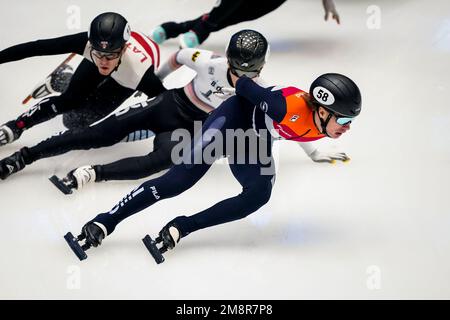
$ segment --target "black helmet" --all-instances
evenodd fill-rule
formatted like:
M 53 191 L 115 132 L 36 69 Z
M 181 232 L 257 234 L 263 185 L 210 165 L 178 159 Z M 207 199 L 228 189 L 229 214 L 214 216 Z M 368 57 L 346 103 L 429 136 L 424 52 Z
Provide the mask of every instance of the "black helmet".
M 88 37 L 93 49 L 105 52 L 110 52 L 120 48 L 130 39 L 131 30 L 127 20 L 118 13 L 108 12 L 99 15 L 93 20 L 90 26 Z
M 349 117 L 354 117 L 360 114 L 361 108 L 361 95 L 358 86 L 349 78 L 343 75 L 335 73 L 328 73 L 320 76 L 312 82 L 309 92 L 310 96 L 313 97 L 314 101 L 320 105 L 338 115 Z
M 269 53 L 269 46 L 267 41 L 263 35 L 256 31 L 246 29 L 238 32 L 233 35 L 230 40 L 226 50 L 226 55 L 232 71 L 238 76 L 240 76 L 244 74 L 250 77 L 258 76 L 268 57 Z

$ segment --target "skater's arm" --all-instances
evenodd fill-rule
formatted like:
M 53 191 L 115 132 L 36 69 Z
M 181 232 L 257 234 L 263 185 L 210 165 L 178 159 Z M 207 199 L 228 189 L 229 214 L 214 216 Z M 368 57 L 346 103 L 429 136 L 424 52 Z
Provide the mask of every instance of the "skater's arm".
M 76 34 L 57 38 L 33 41 L 13 46 L 0 51 L 0 64 L 36 56 L 50 55 L 54 55 L 74 52 L 75 53 L 82 55 L 86 46 L 88 39 L 87 32 L 83 32 Z
M 184 65 L 197 72 L 200 67 L 205 65 L 212 57 L 215 57 L 213 51 L 194 49 L 190 48 L 186 48 L 180 50 L 171 56 L 169 60 L 158 70 L 157 74 L 160 79 L 163 79 L 172 72 Z
M 256 83 L 251 79 L 247 77 L 243 76 L 236 81 L 236 94 L 243 97 L 259 108 L 266 113 L 271 118 L 277 122 L 281 122 L 286 114 L 287 107 L 286 100 L 281 90 L 274 90 L 274 87 L 266 88 L 262 87 Z
M 181 50 L 171 55 L 169 59 L 161 65 L 156 74 L 161 81 L 171 73 L 176 70 L 182 66 L 182 64 L 177 61 L 177 55 Z
M 156 96 L 166 91 L 166 89 L 163 85 L 160 79 L 154 72 L 154 66 L 151 66 L 145 73 L 138 86 L 135 90 L 141 91 L 146 94 L 149 98 Z
M 350 158 L 343 152 L 325 152 L 321 151 L 311 142 L 299 142 L 298 144 L 311 159 L 312 161 L 321 163 L 322 162 L 333 163 L 337 160 L 339 160 L 344 162 L 350 160 Z
M 313 143 L 309 142 L 299 142 L 298 144 L 303 150 L 306 154 L 307 155 L 310 157 L 312 153 L 314 153 L 317 149 L 317 148 Z

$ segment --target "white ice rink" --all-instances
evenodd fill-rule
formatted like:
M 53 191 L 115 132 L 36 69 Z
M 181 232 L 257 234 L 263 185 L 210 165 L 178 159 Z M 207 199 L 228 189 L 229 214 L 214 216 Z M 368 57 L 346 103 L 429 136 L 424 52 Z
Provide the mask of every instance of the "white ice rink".
M 182 240 L 178 248 L 166 255 L 166 262 L 157 266 L 140 239 L 147 234 L 155 235 L 166 222 L 181 214 L 191 215 L 241 191 L 226 165 L 216 164 L 197 185 L 177 198 L 166 200 L 124 221 L 101 247 L 88 251 L 89 258 L 80 263 L 62 238 L 67 231 L 78 233 L 84 223 L 99 213 L 110 210 L 126 193 L 145 180 L 99 183 L 71 196 L 62 195 L 47 179 L 54 174 L 62 175 L 79 165 L 108 163 L 121 157 L 149 153 L 150 141 L 118 145 L 104 149 L 70 153 L 39 161 L 0 184 L 0 298 L 5 299 L 305 299 L 385 299 L 450 299 L 450 105 L 450 2 L 446 0 L 424 1 L 336 0 L 342 24 L 324 22 L 321 0 L 290 0 L 275 11 L 255 21 L 238 24 L 211 35 L 202 47 L 222 53 L 230 35 L 243 28 L 253 28 L 265 34 L 271 44 L 272 53 L 263 75 L 268 83 L 294 85 L 306 90 L 314 78 L 324 72 L 338 72 L 351 76 L 360 87 L 363 97 L 363 111 L 350 130 L 342 139 L 320 142 L 322 149 L 345 151 L 352 159 L 348 164 L 314 164 L 294 142 L 279 142 L 279 171 L 270 202 L 260 210 L 243 220 L 199 231 Z M 0 39 L 0 49 L 31 40 L 85 31 L 93 17 L 104 11 L 117 11 L 127 17 L 134 29 L 146 32 L 162 22 L 188 20 L 210 10 L 215 1 L 190 0 L 88 1 L 18 0 L 7 5 L 2 1 Z M 33 58 L 0 65 L 0 123 L 13 119 L 26 109 L 20 103 L 31 89 L 63 59 L 65 55 Z M 24 133 L 20 140 L 0 149 L 0 159 L 25 146 L 30 146 L 62 129 L 61 120 L 57 118 Z M 72 5 L 78 6 L 81 14 L 81 29 L 69 29 Z M 161 46 L 163 61 L 177 49 L 177 41 L 172 40 Z M 371 29 L 374 19 L 378 7 L 380 11 L 380 29 Z M 189 73 L 182 72 L 180 78 L 172 79 L 167 85 L 181 83 Z

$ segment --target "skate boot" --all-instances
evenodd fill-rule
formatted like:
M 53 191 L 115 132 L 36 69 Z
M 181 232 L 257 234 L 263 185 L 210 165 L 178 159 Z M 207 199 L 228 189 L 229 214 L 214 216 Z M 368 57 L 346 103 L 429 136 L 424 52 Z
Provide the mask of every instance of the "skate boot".
M 11 143 L 16 140 L 20 137 L 24 129 L 23 128 L 24 125 L 22 121 L 17 122 L 13 120 L 6 123 L 0 127 L 0 146 L 5 145 Z M 23 126 L 20 129 L 19 126 Z
M 163 42 L 167 40 L 167 37 L 165 29 L 161 26 L 158 26 L 152 30 L 150 34 L 150 37 L 159 45 L 163 43 Z
M 86 242 L 89 246 L 93 246 L 96 247 L 100 245 L 101 245 L 102 241 L 105 237 L 106 233 L 106 228 L 100 223 L 91 221 L 85 224 L 82 229 L 82 235 L 84 235 Z
M 66 177 L 60 179 L 55 175 L 49 178 L 49 179 L 59 190 L 65 194 L 72 194 L 74 189 L 81 190 L 84 186 L 90 182 L 94 182 L 96 178 L 96 172 L 92 166 L 83 166 L 69 172 Z
M 20 151 L 16 152 L 12 155 L 2 160 L 0 160 L 0 179 L 4 180 L 12 174 L 17 172 L 21 170 L 26 166 L 24 156 L 27 152 L 27 148 L 22 148 Z
M 172 222 L 170 222 L 159 232 L 159 236 L 154 240 L 148 235 L 144 237 L 143 241 L 148 250 L 155 260 L 157 264 L 164 262 L 165 260 L 162 254 L 168 250 L 172 250 L 181 239 L 181 234 L 176 224 Z M 156 246 L 161 243 L 160 247 Z
M 97 222 L 90 221 L 83 226 L 81 233 L 78 237 L 74 237 L 70 231 L 64 237 L 66 241 L 72 250 L 79 259 L 82 260 L 86 259 L 87 257 L 86 251 L 93 246 L 94 247 L 101 245 L 103 239 L 104 239 L 107 232 L 105 227 L 101 223 Z M 85 240 L 84 244 L 80 245 L 79 242 L 83 241 Z
M 189 31 L 189 32 L 182 34 L 179 37 L 179 43 L 181 48 L 195 48 L 199 46 L 199 41 L 198 37 L 196 33 L 192 31 Z

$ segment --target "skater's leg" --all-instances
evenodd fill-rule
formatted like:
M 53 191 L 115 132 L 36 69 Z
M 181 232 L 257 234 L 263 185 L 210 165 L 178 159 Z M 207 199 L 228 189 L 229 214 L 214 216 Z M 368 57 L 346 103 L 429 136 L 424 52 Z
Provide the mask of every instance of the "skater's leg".
M 237 14 L 244 5 L 245 1 L 237 0 L 223 0 L 219 2 L 219 5 L 213 7 L 213 9 L 207 14 L 202 16 L 202 19 L 199 19 L 196 24 L 191 27 L 190 31 L 192 31 L 197 35 L 199 44 L 203 43 L 209 36 L 211 32 L 217 31 L 225 27 L 224 22 L 228 19 Z
M 228 14 L 221 14 L 220 7 L 217 7 L 212 10 L 208 19 L 214 22 L 217 28 L 211 31 L 217 31 L 229 26 L 242 22 L 247 21 L 253 20 L 261 17 L 273 11 L 283 4 L 287 0 L 264 0 L 258 2 L 256 6 L 254 2 L 244 1 L 239 2 L 239 6 L 235 6 L 232 11 Z
M 164 128 L 162 116 L 158 110 L 163 109 L 157 105 L 165 101 L 166 92 L 152 100 L 147 101 L 130 106 L 111 115 L 103 121 L 84 129 L 69 130 L 59 135 L 50 138 L 29 149 L 29 157 L 25 162 L 28 164 L 40 159 L 62 154 L 72 150 L 85 150 L 93 148 L 98 148 L 112 145 L 120 141 L 131 132 L 143 129 L 150 129 L 156 133 L 160 132 Z
M 155 136 L 154 143 L 154 148 L 152 152 L 147 155 L 122 159 L 115 162 L 104 165 L 97 165 L 93 167 L 96 173 L 96 181 L 121 180 L 130 180 L 143 178 L 163 170 L 170 168 L 173 164 L 171 157 L 172 148 L 179 142 L 177 141 L 172 141 L 171 138 L 172 132 L 164 132 Z
M 208 13 L 206 13 L 195 19 L 179 23 L 173 22 L 167 22 L 162 24 L 153 30 L 152 32 L 154 40 L 160 44 L 167 39 L 174 38 L 182 34 L 187 33 L 194 32 L 195 39 L 195 43 L 189 44 L 188 47 L 192 47 L 205 41 L 211 32 L 218 30 L 218 24 L 220 19 L 235 14 L 237 8 L 243 5 L 244 1 L 240 0 L 222 0 Z M 211 14 L 214 18 L 211 19 Z
M 218 135 L 225 136 L 226 129 L 232 129 L 241 124 L 243 112 L 239 108 L 237 103 L 242 100 L 236 97 L 232 97 L 223 103 L 205 122 L 202 129 L 202 132 L 195 135 L 191 142 L 190 150 L 184 158 L 184 162 L 173 166 L 169 171 L 162 176 L 144 183 L 125 196 L 111 211 L 104 213 L 98 215 L 93 221 L 104 225 L 108 235 L 115 229 L 116 225 L 126 218 L 152 205 L 160 200 L 173 197 L 192 187 L 207 171 L 216 158 L 223 156 L 225 149 L 219 150 L 212 154 L 212 161 L 203 161 L 204 150 L 213 143 Z M 197 161 L 197 155 L 200 155 L 200 161 Z
M 92 93 L 86 98 L 85 102 L 76 109 L 63 114 L 63 124 L 68 129 L 77 129 L 84 128 L 100 120 L 108 115 L 118 108 L 121 104 L 133 94 L 134 90 L 120 85 L 113 78 L 107 78 L 98 85 L 96 91 Z
M 230 164 L 231 170 L 234 176 L 242 186 L 242 192 L 236 196 L 222 201 L 209 208 L 190 217 L 182 216 L 176 218 L 167 225 L 175 224 L 180 233 L 181 238 L 197 230 L 241 219 L 256 211 L 270 199 L 271 192 L 275 177 L 275 173 L 273 159 L 271 155 L 271 143 L 268 150 L 269 154 L 264 164 L 260 161 L 256 164 Z
M 192 29 L 192 27 L 202 20 L 203 16 L 203 15 L 193 20 L 185 21 L 180 23 L 172 22 L 168 22 L 161 24 L 161 26 L 164 30 L 165 31 L 166 39 L 175 38 L 179 35 L 183 33 L 187 32 Z
M 204 164 L 193 165 L 189 167 L 183 164 L 172 167 L 169 171 L 162 176 L 148 181 L 136 188 L 128 194 L 115 206 L 108 212 L 97 215 L 93 221 L 98 222 L 105 226 L 108 235 L 113 232 L 117 224 L 126 218 L 148 207 L 161 200 L 173 197 L 178 195 L 192 187 L 209 169 L 210 165 Z
M 209 14 L 203 16 L 202 19 L 197 19 L 197 23 L 191 27 L 190 31 L 192 31 L 196 34 L 199 44 L 203 43 L 208 38 L 210 33 L 241 22 L 253 20 L 258 18 L 274 10 L 287 0 L 266 0 L 260 1 L 256 4 L 252 2 L 246 1 L 222 0 L 219 5 L 214 7 Z
M 82 129 L 69 130 L 55 136 L 49 138 L 32 147 L 28 148 L 28 155 L 25 160 L 26 164 L 30 164 L 40 159 L 51 157 L 63 154 L 73 150 L 87 150 L 93 148 L 98 148 L 112 145 L 120 141 L 126 133 L 122 129 L 124 128 L 117 125 L 118 121 L 115 117 L 111 116 L 100 124 Z
M 50 179 L 63 193 L 72 193 L 66 188 L 61 189 L 61 183 L 71 189 L 79 190 L 88 183 L 95 181 L 139 179 L 168 168 L 172 165 L 171 152 L 173 147 L 178 144 L 178 136 L 174 136 L 175 141 L 171 141 L 172 132 L 178 132 L 178 130 L 191 135 L 183 139 L 183 143 L 190 143 L 193 130 L 201 126 L 201 120 L 206 118 L 207 114 L 194 113 L 182 108 L 174 90 L 169 90 L 156 98 L 144 102 L 141 107 L 139 103 L 115 114 L 120 121 L 122 129 L 126 124 L 127 132 L 134 130 L 122 140 L 126 142 L 140 140 L 140 138 L 156 134 L 154 142 L 154 150 L 149 155 L 127 158 L 105 165 L 86 165 L 70 171 L 64 179 L 59 179 L 55 176 Z M 193 122 L 199 120 L 198 124 Z
M 146 182 L 133 190 L 128 194 L 115 206 L 109 212 L 101 213 L 83 226 L 81 233 L 86 238 L 86 242 L 94 246 L 100 245 L 103 239 L 114 231 L 116 226 L 123 220 L 132 215 L 152 205 L 161 200 L 173 197 L 178 195 L 192 187 L 209 169 L 210 165 L 206 164 L 199 164 L 192 166 L 188 166 L 183 164 L 179 164 L 171 168 L 167 173 L 160 177 Z

